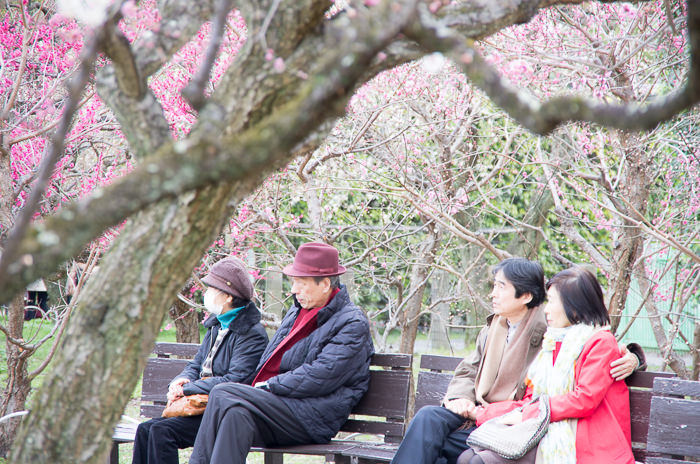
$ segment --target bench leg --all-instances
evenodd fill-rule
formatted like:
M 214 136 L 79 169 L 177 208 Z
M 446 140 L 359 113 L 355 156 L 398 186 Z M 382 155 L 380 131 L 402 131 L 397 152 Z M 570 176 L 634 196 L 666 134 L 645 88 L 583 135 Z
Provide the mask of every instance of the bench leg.
M 111 449 L 108 463 L 111 464 L 119 464 L 119 444 L 115 442 L 113 442 L 112 447 Z
M 264 455 L 264 464 L 283 464 L 284 456 L 282 453 L 269 453 L 265 452 Z

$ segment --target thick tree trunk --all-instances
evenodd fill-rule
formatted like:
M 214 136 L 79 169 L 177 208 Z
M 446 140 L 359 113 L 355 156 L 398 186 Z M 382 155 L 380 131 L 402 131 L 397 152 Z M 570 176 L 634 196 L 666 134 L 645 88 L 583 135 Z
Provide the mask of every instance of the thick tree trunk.
M 620 317 L 624 310 L 635 266 L 642 253 L 644 245 L 644 235 L 641 229 L 635 222 L 625 219 L 621 219 L 620 235 L 613 247 L 609 285 L 610 294 L 608 304 L 611 321 L 611 330 L 615 334 L 620 322 Z M 649 195 L 654 176 L 648 154 L 641 148 L 642 144 L 639 137 L 631 134 L 619 133 L 619 141 L 621 150 L 628 161 L 628 166 L 623 175 L 621 194 L 626 201 L 625 206 L 619 205 L 620 210 L 626 217 L 638 219 L 646 214 Z
M 180 202 L 158 204 L 129 222 L 102 262 L 99 270 L 87 283 L 65 335 L 63 347 L 44 381 L 44 387 L 37 394 L 33 407 L 44 414 L 29 414 L 13 448 L 12 462 L 61 463 L 101 462 L 106 459 L 111 441 L 112 425 L 117 421 L 139 378 L 166 313 L 163 309 L 172 306 L 174 297 L 220 229 L 227 211 L 221 209 L 230 199 L 228 188 L 207 189 L 190 197 L 186 207 Z
M 27 364 L 29 356 L 27 352 L 7 339 L 5 345 L 7 372 L 7 380 L 0 399 L 0 417 L 15 412 L 24 410 L 26 400 L 31 388 L 31 381 L 28 375 Z M 24 310 L 23 295 L 19 295 L 10 303 L 8 310 L 8 330 L 11 337 L 15 339 L 22 339 L 24 320 Z M 4 457 L 8 454 L 10 447 L 14 440 L 21 418 L 14 418 L 0 423 L 0 457 Z
M 535 198 L 531 203 L 522 221 L 523 223 L 531 225 L 537 229 L 526 228 L 521 232 L 516 234 L 515 238 L 510 243 L 507 248 L 510 255 L 524 257 L 533 260 L 537 260 L 539 253 L 539 246 L 543 239 L 542 234 L 537 230 L 545 226 L 549 212 L 554 206 L 554 202 L 550 191 L 545 189 L 539 194 Z
M 286 158 L 280 155 L 263 168 L 249 169 L 244 180 L 181 195 L 177 200 L 160 202 L 131 219 L 101 263 L 99 272 L 89 280 L 66 334 L 64 346 L 35 401 L 35 409 L 42 412 L 26 418 L 12 452 L 12 462 L 53 463 L 102 463 L 109 452 L 112 430 L 139 378 L 167 309 L 173 304 L 174 297 L 232 212 L 232 206 L 256 187 L 267 173 L 278 168 Z M 300 76 L 290 81 L 272 69 L 265 60 L 263 51 L 247 46 L 237 55 L 237 65 L 224 79 L 212 98 L 222 98 L 221 103 L 207 105 L 199 114 L 199 122 L 190 134 L 191 139 L 211 137 L 224 133 L 237 133 L 241 128 L 253 126 L 305 88 L 299 85 Z M 321 21 L 328 6 L 325 2 L 301 2 L 285 5 L 286 13 L 275 16 L 266 43 L 279 54 L 291 53 L 301 39 Z M 326 68 L 323 60 L 313 61 L 327 53 L 312 36 L 299 52 L 298 69 Z M 137 127 L 129 139 L 141 137 L 142 152 L 148 152 L 160 145 L 169 134 L 148 132 L 148 127 Z M 132 102 L 106 98 L 113 105 L 125 104 L 116 113 L 127 119 L 130 111 L 139 111 L 142 101 Z M 341 98 L 344 106 L 347 90 L 332 87 L 334 98 Z M 289 143 L 295 143 L 304 132 L 294 125 L 294 134 Z M 253 38 L 259 25 L 249 22 L 249 34 Z M 329 117 L 334 107 L 323 104 Z M 292 150 L 293 146 L 284 146 L 284 154 Z M 368 57 L 377 54 L 374 49 L 367 52 Z M 357 82 L 351 79 L 346 83 L 353 87 Z M 278 19 L 289 24 L 274 24 Z M 244 166 L 251 160 L 239 160 Z M 264 14 L 256 18 L 262 22 Z
M 191 311 L 192 308 L 178 298 L 174 302 L 169 311 L 171 317 L 174 321 L 176 332 L 176 341 L 179 343 L 200 343 L 199 330 L 199 320 L 197 311 Z
M 420 247 L 420 251 L 417 253 L 416 260 L 412 265 L 409 295 L 406 301 L 404 310 L 401 315 L 401 319 L 399 324 L 401 328 L 401 337 L 399 347 L 399 352 L 404 353 L 413 353 L 418 329 L 424 294 L 427 287 L 427 278 L 430 272 L 431 267 L 435 260 L 435 255 L 440 243 L 440 235 L 437 229 L 433 225 Z
M 435 306 L 431 314 L 430 328 L 428 338 L 428 348 L 436 350 L 450 350 L 451 348 L 449 337 L 450 304 L 443 302 Z M 433 275 L 431 287 L 431 300 L 434 302 L 446 296 L 449 290 L 449 276 L 446 271 L 438 270 Z
M 648 298 L 645 303 L 645 307 L 649 317 L 655 339 L 665 363 L 681 378 L 686 379 L 690 379 L 690 373 L 686 367 L 683 360 L 673 349 L 673 340 L 668 338 L 667 334 L 662 324 L 662 316 L 653 298 Z M 646 278 L 646 271 L 643 262 L 637 264 L 635 271 L 640 288 L 641 294 L 650 294 L 650 285 L 649 278 Z

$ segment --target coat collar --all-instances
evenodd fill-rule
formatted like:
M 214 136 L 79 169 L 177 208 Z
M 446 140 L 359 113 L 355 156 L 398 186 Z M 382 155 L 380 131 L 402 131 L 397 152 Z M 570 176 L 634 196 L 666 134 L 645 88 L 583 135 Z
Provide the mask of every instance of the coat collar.
M 236 333 L 244 333 L 248 331 L 261 320 L 261 315 L 254 302 L 251 301 L 238 315 L 229 326 L 229 331 Z M 209 316 L 202 324 L 208 329 L 216 326 L 217 330 L 221 326 L 217 318 L 213 316 Z

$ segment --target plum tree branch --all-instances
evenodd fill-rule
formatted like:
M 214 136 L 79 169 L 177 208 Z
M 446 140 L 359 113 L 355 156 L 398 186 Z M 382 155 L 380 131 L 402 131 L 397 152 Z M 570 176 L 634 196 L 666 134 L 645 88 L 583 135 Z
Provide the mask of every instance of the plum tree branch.
M 2 263 L 9 271 L 0 276 L 0 302 L 5 300 L 76 253 L 108 227 L 160 200 L 225 181 L 234 182 L 249 178 L 251 174 L 268 170 L 287 161 L 293 148 L 325 121 L 343 114 L 349 97 L 372 60 L 415 16 L 415 0 L 404 2 L 398 11 L 387 2 L 365 14 L 338 25 L 337 34 L 365 38 L 365 40 L 347 40 L 351 45 L 344 48 L 334 47 L 334 53 L 325 59 L 321 72 L 309 77 L 297 97 L 280 107 L 278 111 L 238 134 L 217 139 L 210 134 L 165 144 L 131 173 L 83 200 L 69 205 L 42 223 L 36 224 L 17 246 L 12 261 L 2 256 Z M 338 39 L 330 34 L 331 40 Z
M 104 24 L 103 29 L 100 35 L 100 47 L 112 61 L 115 71 L 115 76 L 121 90 L 128 96 L 135 99 L 141 99 L 146 89 L 145 81 L 141 76 L 129 43 L 127 39 L 119 28 L 118 23 L 121 18 L 120 13 Z
M 569 121 L 590 122 L 614 128 L 632 130 L 650 130 L 700 102 L 700 0 L 690 0 L 688 4 L 688 16 L 687 20 L 690 49 L 690 62 L 684 86 L 671 94 L 659 97 L 647 105 L 629 104 L 614 105 L 593 101 L 583 97 L 555 97 L 542 103 L 524 89 L 513 88 L 504 77 L 479 54 L 471 40 L 435 20 L 425 9 L 421 9 L 420 19 L 405 33 L 426 49 L 443 52 L 461 68 L 474 84 L 486 92 L 491 99 L 522 125 L 534 133 L 546 135 L 560 125 Z
M 73 117 L 79 105 L 81 95 L 93 70 L 98 48 L 99 36 L 93 36 L 86 44 L 81 51 L 81 61 L 75 75 L 67 84 L 68 95 L 59 124 L 51 137 L 51 141 L 41 161 L 37 176 L 27 200 L 20 211 L 14 225 L 10 231 L 3 246 L 4 251 L 0 260 L 0 281 L 3 281 L 7 274 L 14 272 L 10 265 L 19 255 L 20 244 L 24 239 L 32 219 L 40 204 L 56 165 L 64 151 L 66 135 L 70 129 Z M 24 266 L 33 264 L 31 258 L 25 257 L 23 261 Z
M 209 80 L 210 73 L 222 42 L 228 13 L 231 10 L 232 0 L 218 0 L 209 39 L 204 59 L 196 73 L 185 88 L 182 91 L 182 95 L 194 109 L 199 110 L 205 104 L 205 98 L 204 89 Z

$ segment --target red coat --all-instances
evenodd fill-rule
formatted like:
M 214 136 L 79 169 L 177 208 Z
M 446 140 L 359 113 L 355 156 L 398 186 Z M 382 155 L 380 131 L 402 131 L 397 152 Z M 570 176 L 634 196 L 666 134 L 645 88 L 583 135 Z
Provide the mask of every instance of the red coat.
M 574 369 L 574 390 L 568 393 L 550 397 L 551 422 L 577 417 L 576 446 L 576 464 L 635 464 L 631 448 L 631 433 L 629 399 L 628 389 L 624 381 L 614 381 L 610 374 L 610 363 L 621 356 L 615 337 L 609 331 L 600 331 L 593 335 L 584 346 Z M 532 391 L 529 387 L 522 401 L 506 401 L 487 405 L 477 415 L 477 426 L 491 418 L 499 416 L 529 401 L 532 395 Z M 524 407 L 523 418 L 536 417 L 539 407 L 535 404 Z

